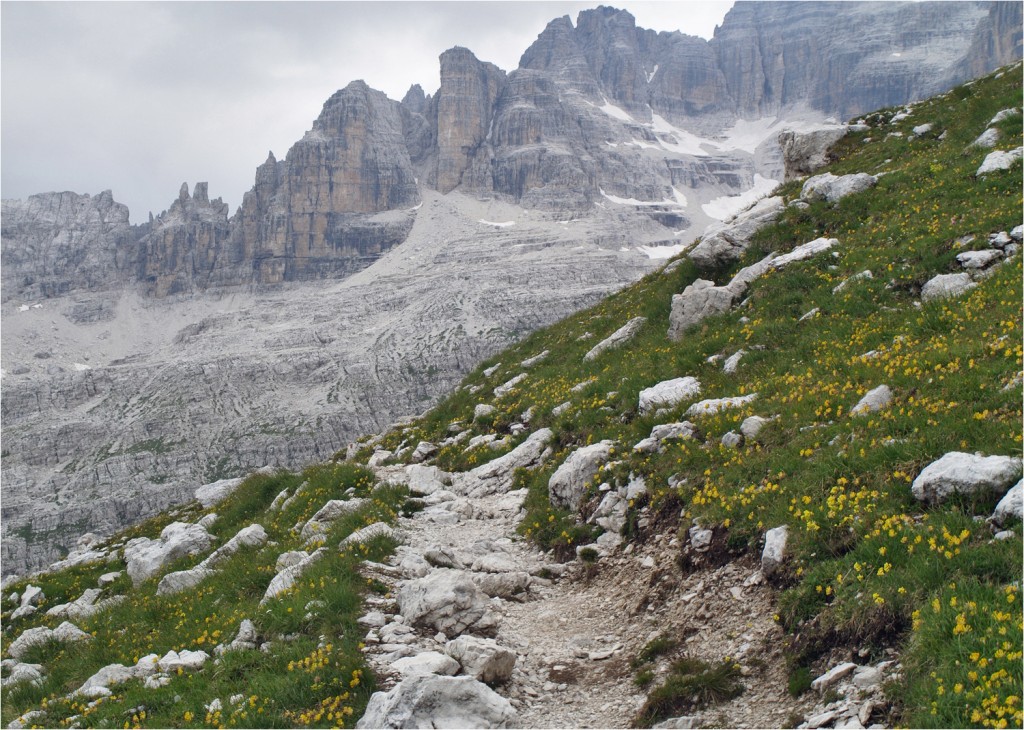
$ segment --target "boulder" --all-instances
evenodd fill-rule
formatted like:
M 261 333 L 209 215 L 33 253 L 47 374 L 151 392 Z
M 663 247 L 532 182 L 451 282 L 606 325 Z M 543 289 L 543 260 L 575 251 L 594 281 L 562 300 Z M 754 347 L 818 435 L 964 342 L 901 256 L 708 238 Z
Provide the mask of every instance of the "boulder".
M 493 405 L 481 403 L 476 405 L 474 409 L 474 421 L 491 415 L 497 410 Z
M 204 567 L 198 566 L 191 569 L 169 573 L 162 577 L 158 585 L 156 594 L 160 596 L 176 594 L 193 588 L 206 579 L 215 575 L 216 571 Z
M 137 678 L 133 669 L 120 664 L 110 664 L 100 669 L 86 680 L 76 692 L 76 694 L 91 695 L 90 690 L 99 687 L 104 687 L 109 689 L 111 685 L 119 684 Z
M 698 279 L 685 288 L 683 292 L 672 297 L 672 301 L 668 337 L 674 341 L 678 341 L 686 331 L 711 316 L 726 313 L 731 309 L 734 299 L 733 292 L 726 287 L 718 287 L 710 280 Z
M 924 284 L 921 291 L 921 297 L 923 301 L 927 301 L 958 296 L 977 286 L 967 273 L 956 273 L 954 274 L 941 274 L 934 277 Z
M 693 404 L 688 409 L 685 414 L 687 416 L 710 415 L 716 414 L 721 410 L 737 408 L 749 403 L 757 397 L 757 393 L 752 393 L 747 395 L 703 400 Z
M 879 411 L 889 406 L 894 395 L 888 385 L 883 384 L 867 392 L 850 411 L 849 416 L 854 417 L 865 416 Z
M 448 676 L 455 675 L 460 669 L 459 662 L 447 655 L 433 650 L 412 656 L 401 658 L 391 663 L 391 667 L 405 677 L 417 675 L 441 675 Z
M 782 151 L 786 182 L 811 174 L 829 163 L 827 152 L 848 133 L 848 127 L 844 126 L 823 128 L 806 131 L 784 130 L 779 134 L 778 139 Z
M 309 553 L 305 551 L 288 551 L 279 555 L 275 564 L 275 570 L 279 573 L 285 569 L 298 564 L 308 557 Z
M 43 682 L 44 673 L 42 665 L 26 663 L 17 663 L 11 670 L 9 676 L 0 682 L 4 687 L 25 683 L 41 686 Z
M 203 664 L 209 659 L 209 655 L 203 651 L 197 651 L 183 650 L 179 652 L 171 650 L 156 662 L 161 672 L 172 673 L 176 672 L 180 669 L 183 671 L 194 671 L 202 668 Z
M 429 495 L 446 487 L 451 481 L 451 475 L 437 467 L 419 464 L 412 464 L 405 467 L 406 483 L 410 491 L 417 494 Z
M 601 466 L 609 460 L 615 441 L 604 440 L 600 442 L 576 449 L 559 467 L 548 481 L 549 498 L 552 505 L 577 510 L 581 506 L 588 484 L 599 472 Z
M 298 562 L 285 568 L 276 574 L 268 586 L 263 597 L 260 602 L 262 604 L 288 590 L 293 587 L 297 578 L 311 565 L 325 555 L 327 551 L 326 547 L 321 547 Z
M 1006 151 L 994 151 L 988 154 L 975 173 L 977 177 L 981 177 L 996 172 L 1009 169 L 1019 160 L 1024 156 L 1024 146 L 1012 150 Z
M 489 630 L 497 624 L 497 618 L 490 612 L 488 597 L 465 573 L 449 569 L 438 569 L 424 577 L 405 582 L 399 591 L 398 602 L 401 613 L 408 622 L 442 632 L 449 636 L 456 636 L 471 629 L 479 631 Z
M 358 545 L 380 537 L 394 537 L 395 533 L 394 529 L 386 523 L 382 522 L 376 522 L 355 531 L 343 539 L 339 544 L 340 549 L 353 545 Z
M 734 431 L 729 431 L 721 437 L 720 444 L 726 448 L 741 448 L 744 442 L 744 438 L 741 434 Z
M 632 339 L 640 330 L 646 321 L 646 317 L 637 317 L 630 320 L 624 325 L 592 348 L 584 357 L 584 361 L 588 362 L 593 360 L 606 351 L 619 347 Z
M 762 429 L 772 419 L 754 415 L 746 418 L 741 424 L 740 431 L 747 440 L 754 442 Z
M 751 206 L 726 221 L 708 226 L 700 242 L 687 255 L 700 268 L 714 268 L 731 263 L 739 259 L 746 250 L 753 235 L 761 228 L 777 219 L 785 207 L 782 197 L 761 198 Z
M 810 202 L 821 200 L 833 203 L 849 195 L 861 192 L 870 188 L 877 184 L 877 178 L 871 174 L 860 173 L 838 176 L 831 173 L 826 173 L 809 178 L 801 189 L 800 198 Z
M 510 452 L 457 477 L 457 482 L 466 496 L 476 497 L 508 491 L 512 487 L 515 468 L 532 468 L 543 461 L 547 445 L 554 435 L 551 429 L 543 428 L 533 433 L 522 443 Z
M 37 606 L 41 600 L 45 599 L 45 594 L 41 588 L 30 584 L 23 591 L 20 598 L 20 607 Z
M 309 543 L 324 535 L 330 528 L 331 523 L 346 515 L 357 511 L 367 504 L 368 500 L 360 498 L 355 498 L 347 500 L 330 500 L 308 520 L 302 528 L 300 534 L 300 539 L 305 543 Z
M 245 478 L 233 478 L 231 479 L 225 479 L 201 486 L 196 490 L 194 495 L 196 499 L 200 501 L 204 509 L 208 509 L 228 498 L 241 484 Z
M 701 386 L 698 380 L 691 375 L 660 382 L 639 392 L 638 407 L 641 414 L 646 414 L 661 408 L 671 408 L 684 401 L 692 398 L 700 394 Z
M 356 728 L 506 728 L 512 726 L 517 714 L 509 702 L 484 684 L 470 677 L 450 677 L 434 675 L 417 675 L 404 679 L 388 692 L 377 692 L 372 695 L 363 716 L 356 724 Z
M 202 526 L 179 522 L 174 522 L 164 528 L 159 539 L 137 538 L 129 541 L 124 548 L 124 558 L 127 563 L 127 572 L 136 586 L 157 573 L 167 564 L 187 555 L 194 555 L 207 549 L 215 542 L 215 538 Z
M 409 461 L 414 464 L 419 464 L 438 452 L 438 446 L 430 442 L 424 441 L 420 441 L 417 446 L 409 458 Z
M 770 268 L 777 269 L 781 269 L 792 263 L 808 259 L 832 248 L 840 244 L 838 239 L 822 237 L 798 246 L 788 253 L 775 257 L 769 264 Z M 801 320 L 809 316 L 808 312 Z
M 521 361 L 520 366 L 524 368 L 528 368 L 544 360 L 551 353 L 547 350 L 544 351 L 536 355 Z
M 522 373 L 510 379 L 500 386 L 496 387 L 493 392 L 495 398 L 501 398 L 511 392 L 526 378 L 526 374 Z
M 1012 520 L 1019 520 L 1024 519 L 1024 484 L 1024 480 L 1020 481 L 1006 493 L 997 505 L 990 519 L 995 524 L 1001 527 L 1005 526 Z
M 984 249 L 986 250 L 970 251 L 964 252 L 957 255 L 957 260 L 963 268 L 977 270 L 986 268 L 1003 257 L 1003 252 L 998 249 Z
M 527 591 L 532 580 L 530 574 L 524 571 L 514 571 L 516 572 L 494 573 L 468 572 L 467 574 L 470 579 L 483 593 L 490 597 L 496 597 L 506 599 L 513 599 Z
M 851 662 L 845 662 L 829 670 L 829 671 L 813 680 L 811 684 L 811 688 L 819 693 L 823 693 L 844 678 L 850 675 L 858 666 Z
M 931 504 L 942 502 L 954 494 L 964 494 L 968 495 L 987 492 L 1003 494 L 1020 479 L 1022 471 L 1022 459 L 1015 456 L 982 456 L 959 452 L 949 452 L 926 467 L 912 483 L 911 492 L 916 499 Z
M 91 639 L 92 637 L 73 624 L 65 621 L 55 629 L 43 626 L 29 629 L 24 632 L 13 641 L 8 648 L 8 654 L 15 659 L 19 659 L 27 653 L 33 647 L 43 645 L 51 641 L 66 642 L 71 642 Z
M 491 685 L 503 682 L 510 678 L 514 669 L 517 657 L 515 652 L 498 644 L 495 640 L 464 635 L 448 642 L 445 647 L 445 653 L 460 664 L 464 674 Z
M 788 538 L 788 526 L 783 525 L 767 531 L 765 535 L 765 543 L 761 559 L 761 571 L 766 577 L 774 574 L 784 562 L 786 555 L 786 549 Z
M 653 427 L 650 436 L 640 441 L 632 448 L 636 451 L 650 452 L 660 451 L 664 442 L 671 439 L 697 439 L 701 438 L 700 432 L 694 424 L 688 421 L 674 423 L 662 424 Z

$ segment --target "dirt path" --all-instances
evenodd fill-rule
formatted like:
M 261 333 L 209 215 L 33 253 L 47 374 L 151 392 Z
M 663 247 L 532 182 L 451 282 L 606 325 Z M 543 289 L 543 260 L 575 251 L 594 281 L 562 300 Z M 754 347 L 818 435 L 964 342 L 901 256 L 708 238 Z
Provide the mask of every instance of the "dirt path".
M 627 554 L 621 550 L 589 567 L 577 561 L 558 567 L 515 533 L 519 510 L 516 494 L 473 499 L 471 511 L 464 502 L 450 510 L 439 507 L 399 520 L 405 543 L 393 562 L 397 565 L 404 555 L 445 547 L 455 553 L 493 549 L 534 575 L 528 590 L 516 600 L 491 599 L 503 618 L 495 639 L 519 655 L 511 679 L 495 688 L 516 707 L 519 727 L 628 727 L 648 694 L 634 683 L 635 670 L 629 663 L 654 636 L 663 635 L 676 639 L 687 654 L 714 664 L 728 656 L 741 665 L 745 692 L 736 700 L 696 713 L 695 727 L 779 727 L 809 711 L 815 697 L 795 701 L 787 692 L 787 675 L 781 651 L 783 636 L 774 621 L 773 590 L 754 579 L 757 566 L 752 562 L 733 563 L 684 575 L 676 561 L 679 543 L 662 535 Z M 384 689 L 392 687 L 398 677 L 370 645 L 368 655 Z M 414 651 L 444 651 L 444 644 L 420 630 Z M 394 596 L 404 576 L 393 570 L 380 577 L 391 585 Z M 668 658 L 650 665 L 657 683 L 668 670 Z M 467 514 L 451 517 L 457 509 Z

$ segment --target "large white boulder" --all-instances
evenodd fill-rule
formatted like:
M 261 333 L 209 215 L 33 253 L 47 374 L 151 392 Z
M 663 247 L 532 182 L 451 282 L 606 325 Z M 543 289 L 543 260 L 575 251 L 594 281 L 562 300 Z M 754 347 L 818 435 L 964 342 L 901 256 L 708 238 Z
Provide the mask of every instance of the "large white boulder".
M 715 286 L 714 282 L 703 279 L 697 279 L 685 288 L 683 292 L 672 297 L 668 335 L 671 340 L 678 341 L 686 331 L 695 326 L 710 316 L 726 313 L 730 310 L 735 299 L 734 291 L 728 287 Z
M 693 404 L 687 410 L 685 416 L 713 415 L 722 410 L 742 407 L 752 401 L 757 397 L 757 393 L 752 393 L 747 395 L 703 400 Z
M 19 659 L 27 653 L 33 647 L 43 645 L 51 641 L 70 642 L 90 640 L 91 636 L 70 622 L 64 621 L 55 629 L 43 626 L 28 629 L 15 639 L 8 648 L 8 654 L 15 659 Z
M 321 547 L 297 562 L 281 570 L 271 581 L 260 603 L 262 604 L 271 599 L 292 588 L 299 576 L 315 562 L 328 553 L 326 548 Z
M 363 716 L 355 726 L 359 728 L 506 728 L 512 725 L 517 714 L 509 702 L 484 684 L 470 677 L 452 677 L 433 675 L 417 675 L 404 679 L 388 692 L 376 692 L 370 699 Z
M 463 673 L 487 684 L 502 683 L 510 678 L 514 669 L 517 657 L 515 652 L 498 644 L 495 640 L 464 635 L 448 642 L 445 647 L 445 653 L 461 665 Z
M 391 667 L 405 677 L 417 675 L 439 675 L 450 676 L 456 674 L 460 668 L 458 661 L 447 655 L 433 650 L 412 656 L 400 658 L 391 663 Z
M 1016 456 L 982 456 L 960 452 L 949 452 L 926 467 L 912 483 L 911 490 L 914 497 L 924 502 L 934 504 L 945 500 L 954 494 L 973 494 L 987 492 L 1003 494 L 1022 477 L 1022 459 Z
M 448 569 L 438 569 L 422 578 L 406 581 L 399 590 L 398 601 L 401 613 L 408 622 L 442 632 L 449 636 L 457 636 L 468 630 L 484 631 L 494 627 L 498 619 L 489 609 L 489 598 L 464 572 Z
M 687 376 L 660 382 L 655 385 L 640 391 L 638 405 L 641 414 L 646 414 L 661 408 L 670 408 L 686 400 L 696 397 L 701 391 L 701 384 L 695 377 Z
M 827 151 L 848 133 L 848 126 L 825 127 L 807 131 L 785 130 L 779 134 L 778 139 L 782 151 L 786 182 L 812 173 L 828 164 Z
M 477 497 L 509 491 L 513 485 L 514 471 L 518 468 L 532 468 L 540 464 L 544 459 L 547 446 L 554 436 L 553 431 L 548 428 L 542 428 L 533 433 L 523 442 L 510 452 L 487 463 L 477 467 L 466 473 L 454 477 L 457 486 L 466 496 Z
M 702 268 L 716 267 L 738 260 L 746 250 L 753 235 L 761 228 L 776 220 L 785 207 L 783 198 L 777 196 L 758 199 L 752 206 L 723 222 L 710 225 L 705 231 L 699 244 L 688 253 L 689 258 Z
M 1008 491 L 997 505 L 991 518 L 992 522 L 1001 527 L 1004 526 L 1014 519 L 1019 520 L 1024 519 L 1024 480 L 1016 482 L 1018 483 Z
M 601 466 L 609 460 L 615 442 L 611 440 L 605 440 L 577 449 L 562 463 L 548 481 L 550 503 L 555 506 L 578 510 L 583 500 L 588 484 L 598 473 Z
M 75 693 L 92 697 L 94 688 L 101 687 L 109 688 L 113 685 L 129 681 L 137 677 L 133 669 L 120 664 L 110 664 L 100 669 L 87 679 Z
M 924 284 L 921 291 L 921 297 L 923 301 L 927 301 L 958 296 L 977 286 L 967 273 L 955 273 L 953 274 L 941 274 L 934 277 Z
M 182 650 L 181 653 L 171 650 L 157 661 L 159 669 L 163 672 L 168 673 L 172 673 L 176 672 L 180 669 L 183 671 L 194 671 L 202 668 L 203 664 L 209 659 L 209 655 L 203 651 Z
M 194 555 L 207 549 L 215 542 L 215 538 L 201 525 L 178 522 L 174 522 L 164 528 L 158 540 L 153 540 L 146 538 L 137 538 L 129 541 L 124 548 L 124 558 L 127 563 L 127 571 L 135 586 L 156 574 L 168 563 L 188 555 Z
M 976 176 L 981 177 L 999 171 L 1010 169 L 1016 161 L 1020 160 L 1024 154 L 1024 146 L 1006 151 L 995 151 L 988 154 L 976 172 Z
M 195 492 L 195 498 L 200 501 L 205 510 L 227 499 L 240 485 L 244 480 L 244 478 L 233 478 L 231 479 L 225 479 L 201 486 Z
M 838 176 L 831 173 L 825 173 L 810 178 L 805 182 L 801 190 L 800 198 L 807 201 L 824 200 L 828 202 L 835 202 L 849 195 L 864 191 L 876 185 L 878 180 L 875 176 L 864 173 L 860 173 Z

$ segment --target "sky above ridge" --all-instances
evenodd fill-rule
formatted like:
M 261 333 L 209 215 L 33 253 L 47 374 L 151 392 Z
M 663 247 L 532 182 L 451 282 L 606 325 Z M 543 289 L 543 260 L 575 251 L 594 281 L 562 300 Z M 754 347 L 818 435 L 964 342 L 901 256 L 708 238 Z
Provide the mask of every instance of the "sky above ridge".
M 255 170 L 271 150 L 279 159 L 309 129 L 329 95 L 357 78 L 399 100 L 414 82 L 431 94 L 439 85 L 438 55 L 455 44 L 469 48 L 477 57 L 509 71 L 550 20 L 598 6 L 593 2 L 22 2 L 7 0 L 0 3 L 0 195 L 24 199 L 37 192 L 69 190 L 92 195 L 111 188 L 116 201 L 128 204 L 134 224 L 169 207 L 182 182 L 208 181 L 210 198 L 223 197 L 233 214 L 253 182 Z M 640 27 L 710 38 L 732 1 L 607 2 L 630 11 Z

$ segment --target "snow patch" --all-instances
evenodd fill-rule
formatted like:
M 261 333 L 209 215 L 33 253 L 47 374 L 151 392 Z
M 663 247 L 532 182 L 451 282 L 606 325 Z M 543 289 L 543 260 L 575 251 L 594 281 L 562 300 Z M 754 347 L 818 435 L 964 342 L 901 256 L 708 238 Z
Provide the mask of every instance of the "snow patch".
M 497 227 L 502 228 L 510 227 L 515 225 L 515 221 L 497 222 L 488 221 L 483 219 L 478 219 L 480 223 Z
M 625 110 L 610 103 L 606 98 L 602 96 L 604 104 L 599 107 L 599 109 L 611 117 L 626 122 L 633 122 L 635 121 Z
M 659 65 L 656 64 L 651 72 L 647 74 L 647 82 L 650 83 L 656 74 L 659 69 Z
M 77 363 L 73 363 L 73 368 L 77 371 L 86 371 L 91 369 L 91 367 L 85 364 L 75 362 Z
M 629 205 L 637 207 L 665 206 L 676 207 L 686 207 L 687 201 L 684 195 L 673 187 L 673 197 L 658 201 L 643 201 L 633 198 L 624 198 L 608 194 L 603 189 L 599 188 L 599 192 L 603 197 L 612 202 L 621 205 Z
M 718 197 L 701 206 L 703 212 L 712 218 L 719 220 L 725 220 L 748 207 L 759 199 L 768 195 L 779 185 L 779 181 L 769 179 L 755 173 L 753 187 L 739 195 Z
M 680 253 L 689 247 L 690 244 L 677 244 L 673 245 L 651 246 L 639 246 L 638 250 L 642 253 L 648 256 L 649 259 L 655 260 L 668 259 Z
M 18 306 L 18 311 L 21 312 L 26 312 L 30 309 L 29 305 L 25 304 Z

